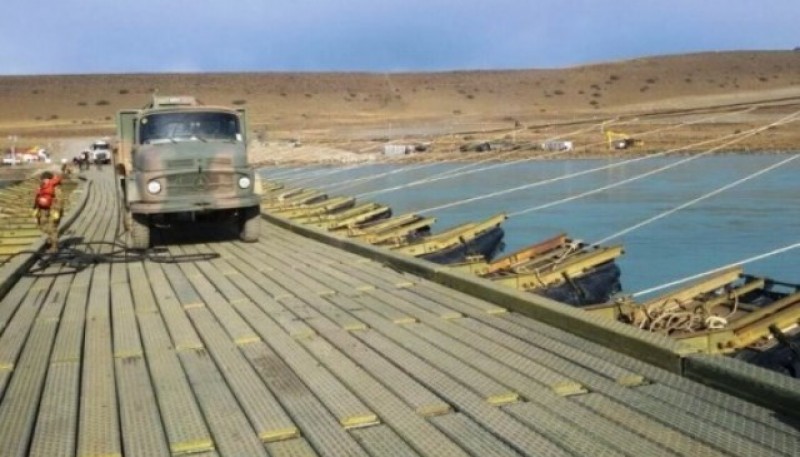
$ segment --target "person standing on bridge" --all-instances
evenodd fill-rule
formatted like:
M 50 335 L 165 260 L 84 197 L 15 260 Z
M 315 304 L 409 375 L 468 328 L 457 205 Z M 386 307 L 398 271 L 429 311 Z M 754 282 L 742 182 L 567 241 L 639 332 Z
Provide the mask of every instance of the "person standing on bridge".
M 36 192 L 33 207 L 33 214 L 37 221 L 37 225 L 48 237 L 50 251 L 55 252 L 58 247 L 58 226 L 62 211 L 62 206 L 58 190 L 63 179 L 61 175 L 55 175 L 48 171 L 41 173 L 41 182 L 39 187 Z

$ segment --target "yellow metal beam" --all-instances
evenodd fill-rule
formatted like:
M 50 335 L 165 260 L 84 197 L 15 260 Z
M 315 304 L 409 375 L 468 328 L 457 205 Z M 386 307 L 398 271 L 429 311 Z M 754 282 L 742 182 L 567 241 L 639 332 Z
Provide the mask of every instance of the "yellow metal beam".
M 574 278 L 579 276 L 594 267 L 617 258 L 624 252 L 622 246 L 600 248 L 587 252 L 582 253 L 566 260 L 562 264 L 554 265 L 549 269 L 536 272 L 508 274 L 489 278 L 494 282 L 521 290 L 537 289 L 563 282 L 567 277 Z
M 508 217 L 504 214 L 499 214 L 479 223 L 469 223 L 458 226 L 441 233 L 427 237 L 422 241 L 399 247 L 392 249 L 396 252 L 403 253 L 408 255 L 417 256 L 441 250 L 456 245 L 470 241 L 478 236 L 479 234 L 499 225 Z

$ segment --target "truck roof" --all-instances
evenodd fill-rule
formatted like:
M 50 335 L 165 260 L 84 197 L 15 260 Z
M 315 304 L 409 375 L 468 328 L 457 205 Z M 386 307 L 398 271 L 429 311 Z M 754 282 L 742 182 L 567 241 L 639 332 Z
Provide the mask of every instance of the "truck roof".
M 174 107 L 197 106 L 202 105 L 194 96 L 161 96 L 153 95 L 151 102 L 145 106 L 145 109 L 152 109 Z
M 239 111 L 225 106 L 220 106 L 206 105 L 192 96 L 181 95 L 177 96 L 163 96 L 153 95 L 151 102 L 144 106 L 141 111 L 143 114 L 149 112 L 159 112 L 182 111 L 192 110 L 199 111 L 221 111 L 235 113 Z

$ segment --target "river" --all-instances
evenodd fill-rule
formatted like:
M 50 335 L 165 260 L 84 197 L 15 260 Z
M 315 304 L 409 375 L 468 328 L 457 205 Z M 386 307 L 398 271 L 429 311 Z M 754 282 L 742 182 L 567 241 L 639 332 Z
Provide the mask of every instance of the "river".
M 619 165 L 620 159 L 560 160 L 475 164 L 484 171 L 465 174 L 464 163 L 444 163 L 424 166 L 370 165 L 338 170 L 311 167 L 291 172 L 284 169 L 262 169 L 263 176 L 282 176 L 291 184 L 327 189 L 332 194 L 365 195 L 361 200 L 380 202 L 391 206 L 396 214 L 430 210 L 429 214 L 437 217 L 434 232 L 467 221 L 478 220 L 500 212 L 512 214 L 504 225 L 506 253 L 563 232 L 587 242 L 597 241 L 792 156 L 788 154 L 723 154 L 698 158 L 656 174 L 561 204 L 524 212 L 596 189 L 607 187 L 687 158 L 683 157 L 657 158 Z M 626 253 L 619 261 L 625 293 L 632 293 L 800 242 L 800 160 L 795 160 L 749 181 L 605 243 L 623 245 Z M 800 284 L 800 248 L 745 265 L 745 272 Z M 459 173 L 459 177 L 382 192 L 448 171 Z M 527 188 L 488 198 L 482 197 L 520 187 Z M 313 173 L 317 173 L 317 178 L 289 180 Z M 456 206 L 438 207 L 468 199 L 475 199 Z M 383 175 L 378 179 L 357 181 L 361 178 Z M 581 174 L 569 180 L 561 177 Z

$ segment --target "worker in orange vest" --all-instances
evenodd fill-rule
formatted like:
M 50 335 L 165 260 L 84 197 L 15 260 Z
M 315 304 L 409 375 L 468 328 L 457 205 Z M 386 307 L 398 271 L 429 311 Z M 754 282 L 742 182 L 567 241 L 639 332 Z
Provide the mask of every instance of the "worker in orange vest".
M 58 245 L 58 226 L 62 211 L 62 207 L 59 195 L 58 189 L 62 181 L 62 175 L 54 175 L 50 171 L 46 171 L 41 174 L 41 182 L 39 187 L 36 192 L 33 207 L 33 213 L 39 227 L 48 237 L 50 252 L 56 252 Z

